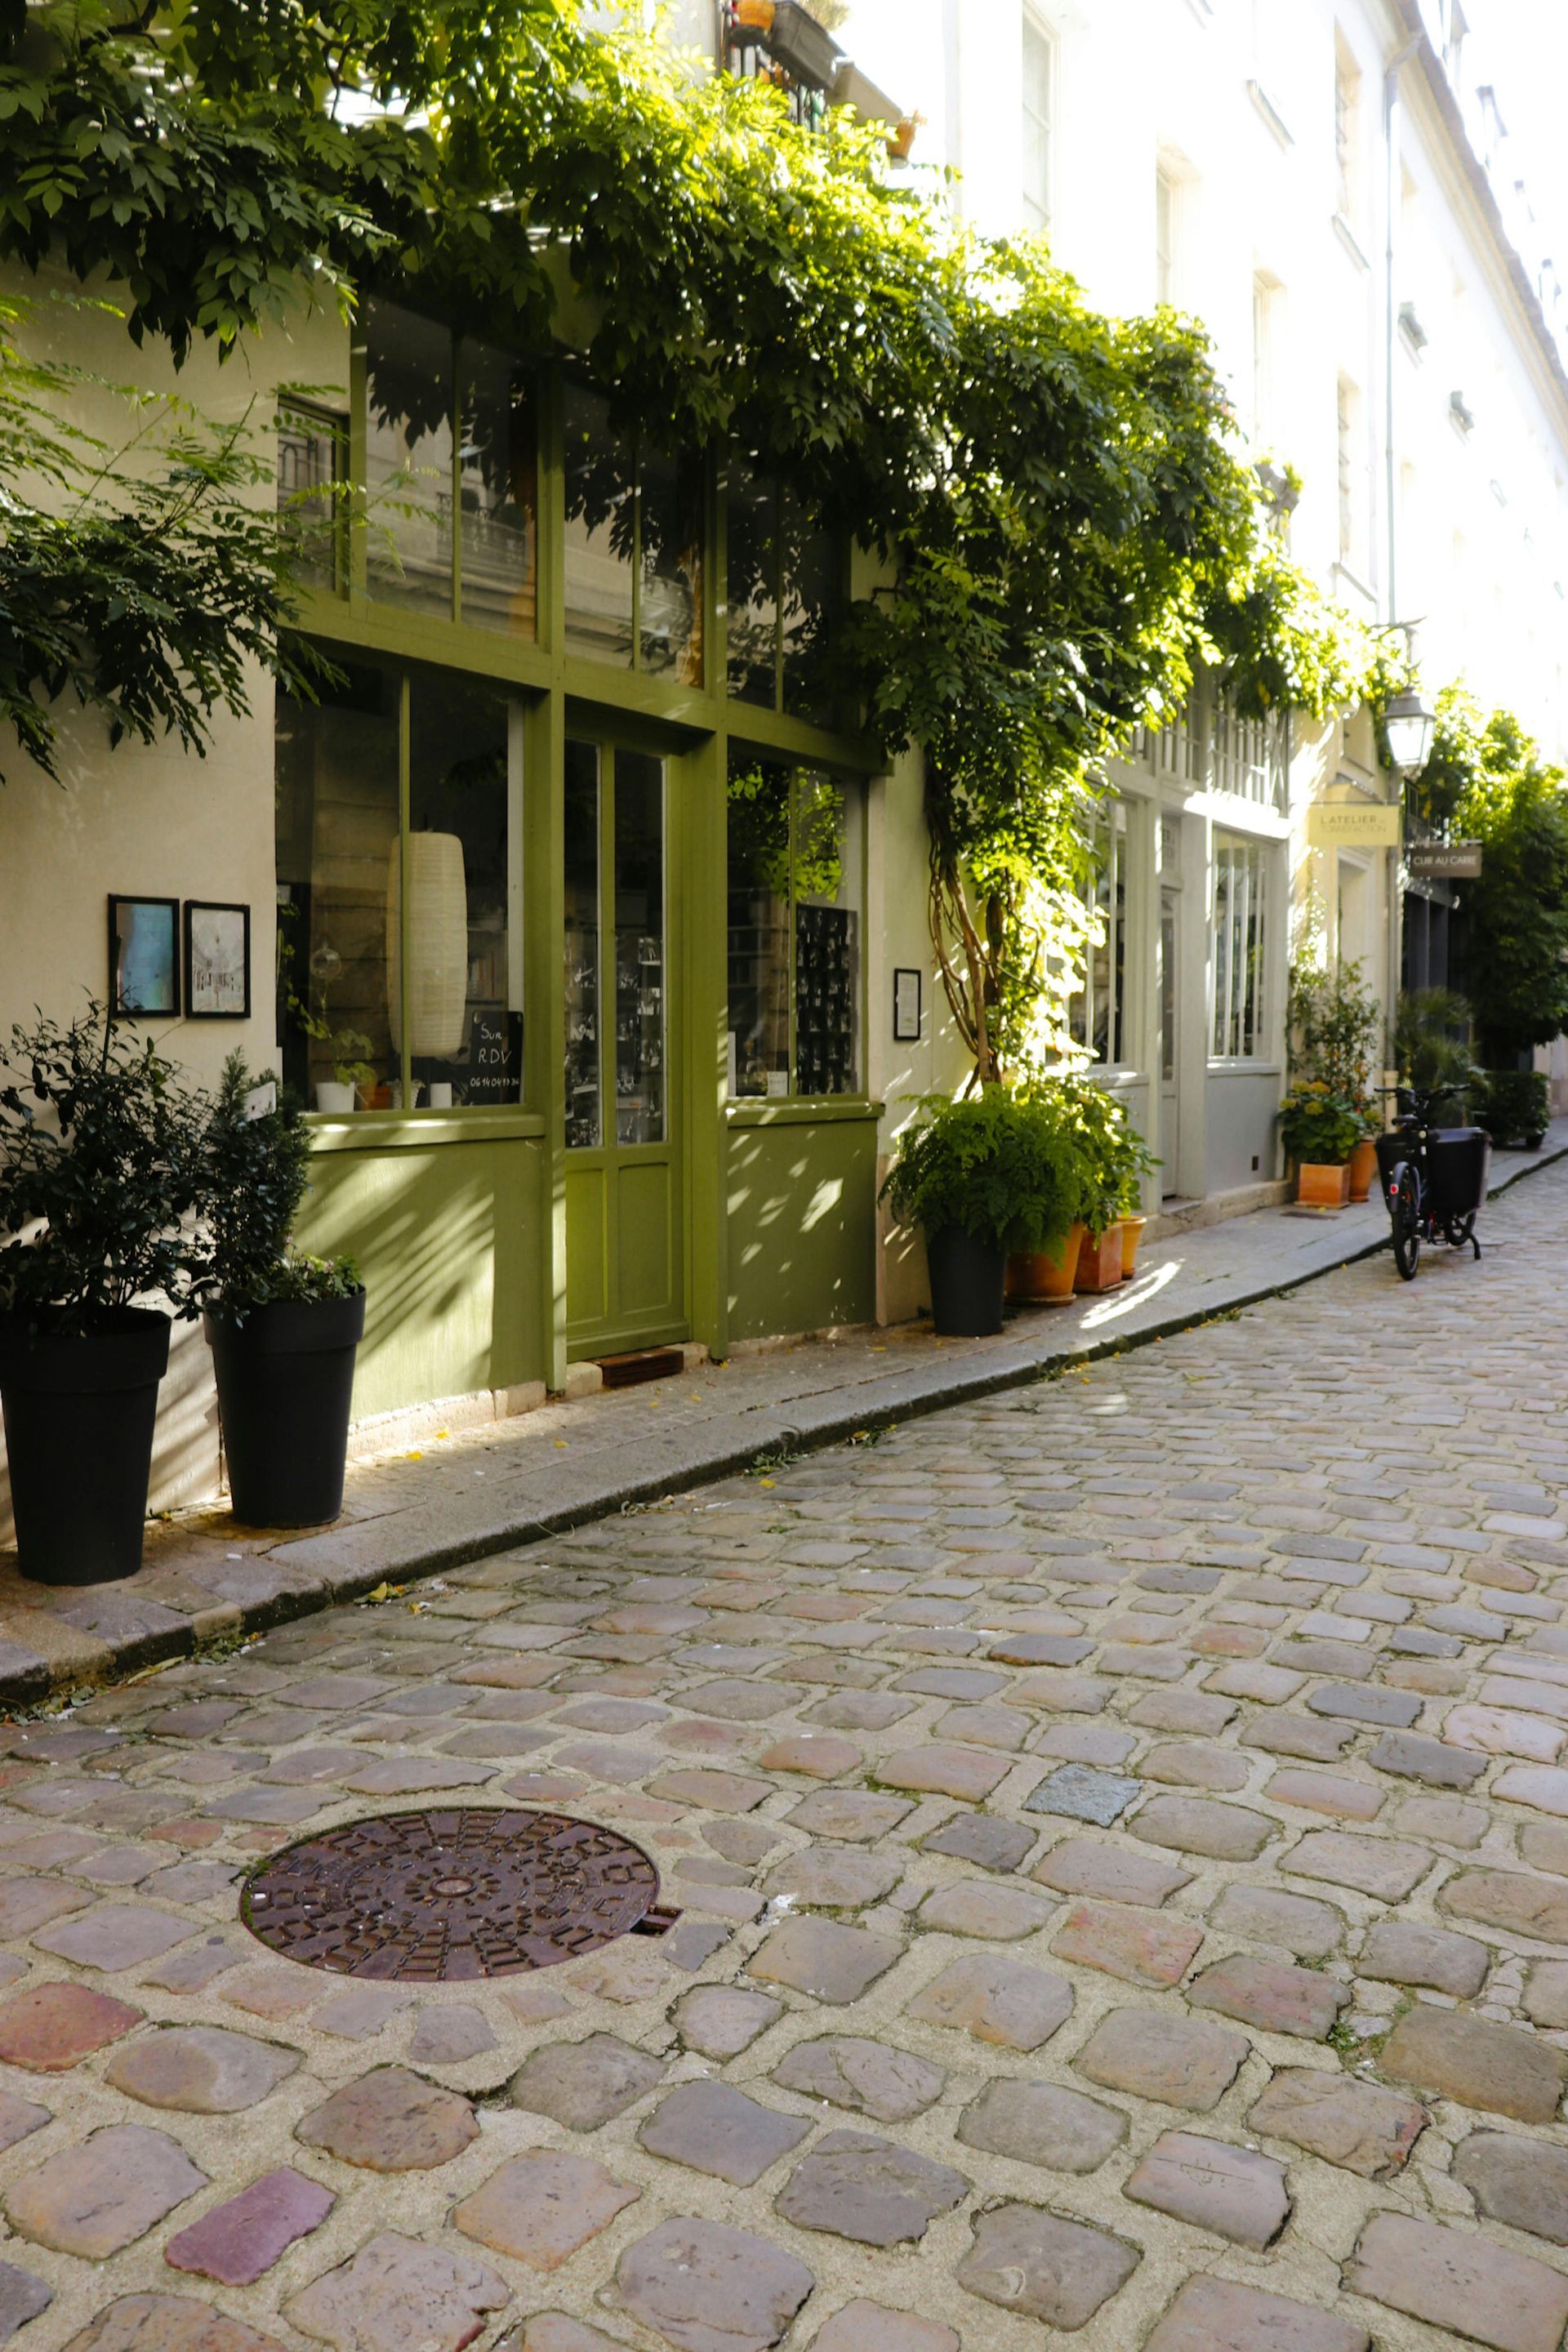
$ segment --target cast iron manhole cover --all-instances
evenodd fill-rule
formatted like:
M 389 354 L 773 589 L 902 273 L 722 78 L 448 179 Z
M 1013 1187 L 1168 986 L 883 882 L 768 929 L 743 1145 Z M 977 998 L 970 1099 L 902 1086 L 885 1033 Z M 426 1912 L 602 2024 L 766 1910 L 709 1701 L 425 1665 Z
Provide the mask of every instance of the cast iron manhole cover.
M 395 1813 L 350 1823 L 293 1845 L 254 1872 L 242 1890 L 241 1918 L 262 1942 L 296 1962 L 363 1979 L 416 1981 L 473 1980 L 537 1969 L 579 1957 L 638 1927 L 661 1931 L 672 1916 L 658 1909 L 658 1873 L 644 1851 L 604 1826 L 550 1812 L 464 1809 Z

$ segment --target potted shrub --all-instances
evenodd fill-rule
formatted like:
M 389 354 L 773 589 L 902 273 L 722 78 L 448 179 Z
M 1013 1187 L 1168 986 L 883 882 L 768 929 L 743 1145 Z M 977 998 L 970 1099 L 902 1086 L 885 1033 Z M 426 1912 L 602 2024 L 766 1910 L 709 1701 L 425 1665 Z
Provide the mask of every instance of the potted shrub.
M 325 1523 L 341 1512 L 356 1349 L 363 1330 L 365 1295 L 353 1260 L 310 1258 L 294 1251 L 290 1234 L 308 1184 L 309 1138 L 296 1113 L 287 1107 L 254 1112 L 258 1080 L 237 1053 L 226 1061 L 207 1129 L 202 1202 L 204 1226 L 196 1273 L 206 1337 L 213 1354 L 232 1506 L 237 1519 L 254 1526 L 293 1527 Z
M 1076 1212 L 1080 1177 L 1077 1153 L 1064 1141 L 1061 1122 L 1048 1106 L 991 1086 L 961 1101 L 935 1095 L 921 1099 L 919 1118 L 901 1136 L 882 1193 L 902 1223 L 918 1226 L 925 1235 L 935 1327 L 942 1336 L 986 1336 L 1001 1328 L 1008 1250 L 1035 1252 L 1065 1235 Z
M 1083 1159 L 1085 1170 L 1084 1227 L 1074 1279 L 1074 1288 L 1089 1294 L 1115 1287 L 1131 1272 L 1144 1223 L 1141 1211 L 1142 1176 L 1159 1164 L 1128 1118 L 1124 1105 L 1115 1095 L 1082 1074 L 1059 1081 Z M 1131 1223 L 1130 1250 L 1125 1228 Z
M 1335 1208 L 1345 1205 L 1350 1196 L 1350 1159 L 1364 1130 L 1353 1099 L 1331 1090 L 1326 1080 L 1310 1079 L 1292 1087 L 1280 1105 L 1280 1134 L 1288 1153 L 1298 1162 L 1298 1201 L 1305 1204 Z
M 1028 1246 L 1016 1246 L 1010 1251 L 1006 1270 L 1006 1297 L 1019 1304 L 1059 1304 L 1070 1302 L 1085 1227 L 1082 1218 L 1091 1198 L 1092 1170 L 1075 1109 L 1069 1083 L 1057 1076 L 1027 1081 L 1016 1097 L 1037 1124 L 1037 1147 L 1042 1166 L 1050 1168 L 1050 1186 L 1039 1238 Z
M 196 1198 L 203 1129 L 201 1100 L 180 1089 L 150 1040 L 136 1045 L 97 1005 L 65 1029 L 41 1019 L 30 1032 L 16 1027 L 0 1069 L 0 1388 L 21 1574 L 50 1586 L 87 1585 L 131 1577 L 140 1568 L 159 1384 L 168 1361 L 171 1305 L 194 1314 L 186 1272 L 189 1213 Z
M 1532 1151 L 1540 1149 L 1551 1118 L 1549 1086 L 1545 1075 L 1532 1070 L 1490 1071 L 1484 1074 L 1484 1088 L 1479 1118 L 1495 1145 L 1501 1146 L 1521 1140 Z

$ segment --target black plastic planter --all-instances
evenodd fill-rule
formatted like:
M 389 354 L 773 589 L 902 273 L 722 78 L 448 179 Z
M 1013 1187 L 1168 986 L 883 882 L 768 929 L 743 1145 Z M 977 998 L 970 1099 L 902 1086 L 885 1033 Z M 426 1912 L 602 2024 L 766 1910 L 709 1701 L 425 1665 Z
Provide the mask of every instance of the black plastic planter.
M 993 1335 L 1002 1328 L 1006 1256 L 1005 1246 L 980 1241 L 961 1226 L 952 1223 L 926 1236 L 934 1326 L 938 1336 L 973 1337 Z
M 273 1304 L 250 1309 L 238 1322 L 220 1308 L 207 1309 L 203 1319 L 214 1359 L 232 1508 L 237 1520 L 256 1527 L 283 1528 L 320 1525 L 337 1518 L 342 1507 L 355 1353 L 364 1325 L 365 1296 L 363 1290 L 346 1298 Z
M 127 1308 L 106 1313 L 85 1335 L 32 1334 L 17 1322 L 0 1322 L 0 1389 L 20 1571 L 26 1579 L 52 1586 L 85 1586 L 131 1578 L 141 1566 L 159 1383 L 168 1365 L 170 1318 L 155 1310 Z

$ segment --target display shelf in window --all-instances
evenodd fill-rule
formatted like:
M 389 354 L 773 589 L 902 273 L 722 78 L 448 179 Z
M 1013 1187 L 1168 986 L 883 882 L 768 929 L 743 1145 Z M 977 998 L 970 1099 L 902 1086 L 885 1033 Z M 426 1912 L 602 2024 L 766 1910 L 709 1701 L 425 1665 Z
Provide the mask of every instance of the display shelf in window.
M 858 1084 L 857 1030 L 858 917 L 853 910 L 838 907 L 801 904 L 795 908 L 795 1032 L 797 1091 L 804 1096 L 855 1093 Z

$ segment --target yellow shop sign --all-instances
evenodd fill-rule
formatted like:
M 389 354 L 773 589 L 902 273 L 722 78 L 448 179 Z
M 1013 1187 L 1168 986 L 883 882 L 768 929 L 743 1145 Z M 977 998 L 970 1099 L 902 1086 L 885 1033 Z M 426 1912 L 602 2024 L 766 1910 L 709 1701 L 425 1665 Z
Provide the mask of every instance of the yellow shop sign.
M 1402 811 L 1398 804 L 1354 803 L 1311 803 L 1307 810 L 1307 841 L 1311 846 L 1397 846 L 1401 839 Z

